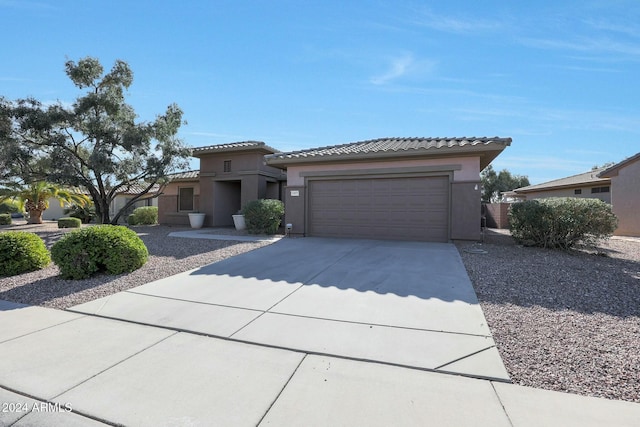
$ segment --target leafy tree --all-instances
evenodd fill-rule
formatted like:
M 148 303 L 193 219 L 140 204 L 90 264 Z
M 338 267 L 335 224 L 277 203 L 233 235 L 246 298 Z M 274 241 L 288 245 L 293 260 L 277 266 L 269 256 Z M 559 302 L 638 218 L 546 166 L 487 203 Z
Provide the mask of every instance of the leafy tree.
M 183 111 L 175 104 L 170 105 L 164 114 L 157 116 L 154 122 L 136 122 L 136 115 L 133 108 L 125 102 L 125 92 L 133 82 L 133 72 L 125 61 L 117 60 L 111 70 L 106 74 L 98 59 L 87 57 L 76 62 L 68 60 L 65 65 L 66 74 L 77 88 L 85 91 L 70 108 L 60 103 L 48 106 L 32 98 L 22 99 L 11 102 L 0 99 L 0 146 L 5 146 L 8 162 L 18 165 L 11 172 L 28 182 L 45 177 L 49 181 L 62 185 L 86 189 L 93 201 L 98 222 L 116 224 L 120 216 L 157 184 L 165 184 L 167 174 L 186 167 L 190 151 L 177 136 L 182 120 Z M 130 190 L 135 185 L 142 185 L 143 190 L 133 198 L 112 218 L 109 206 L 118 193 Z
M 480 175 L 482 184 L 482 201 L 487 202 L 499 202 L 502 198 L 502 193 L 530 185 L 529 181 L 527 176 L 518 175 L 514 175 L 506 169 L 504 169 L 497 174 L 490 164 L 489 166 L 482 171 Z
M 89 198 L 83 194 L 64 190 L 54 184 L 41 181 L 25 186 L 11 189 L 7 188 L 0 189 L 0 202 L 10 199 L 16 200 L 20 203 L 20 207 L 29 213 L 28 224 L 38 224 L 42 223 L 42 214 L 49 206 L 48 199 L 55 198 L 59 200 L 61 207 L 65 202 L 83 205 L 89 203 Z

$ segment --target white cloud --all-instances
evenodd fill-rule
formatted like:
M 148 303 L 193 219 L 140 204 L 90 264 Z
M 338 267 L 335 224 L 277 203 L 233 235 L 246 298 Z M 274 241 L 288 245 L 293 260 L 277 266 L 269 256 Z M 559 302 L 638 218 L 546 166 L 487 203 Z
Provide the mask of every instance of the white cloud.
M 408 73 L 415 64 L 415 60 L 412 54 L 406 54 L 402 56 L 392 59 L 388 70 L 382 74 L 371 78 L 370 82 L 376 85 L 382 85 L 399 78 Z
M 440 31 L 453 33 L 464 34 L 483 32 L 492 32 L 503 28 L 502 22 L 480 19 L 464 19 L 435 14 L 428 10 L 422 10 L 417 13 L 417 18 L 412 21 L 412 23 Z

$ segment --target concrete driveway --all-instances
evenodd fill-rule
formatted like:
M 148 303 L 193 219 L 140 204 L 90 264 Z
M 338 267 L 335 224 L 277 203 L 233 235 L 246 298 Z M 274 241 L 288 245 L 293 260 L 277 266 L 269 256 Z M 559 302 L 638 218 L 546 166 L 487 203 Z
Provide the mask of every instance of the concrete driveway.
M 315 354 L 336 356 L 498 380 L 509 379 L 456 248 L 452 244 L 312 238 L 284 239 L 271 245 L 219 262 L 71 308 L 72 311 L 234 340 Z

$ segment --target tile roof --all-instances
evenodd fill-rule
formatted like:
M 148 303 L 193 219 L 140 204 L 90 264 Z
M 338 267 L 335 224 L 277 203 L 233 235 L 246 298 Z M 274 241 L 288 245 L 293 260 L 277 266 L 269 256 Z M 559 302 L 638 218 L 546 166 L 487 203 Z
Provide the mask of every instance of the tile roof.
M 129 185 L 128 188 L 118 191 L 117 194 L 122 195 L 135 195 L 141 193 L 147 188 L 148 184 L 139 184 L 135 183 Z M 148 192 L 147 194 L 156 194 L 160 189 L 159 184 L 154 184 Z
M 322 147 L 282 153 L 277 153 L 265 156 L 268 164 L 281 164 L 290 161 L 294 163 L 302 161 L 316 161 L 355 158 L 391 157 L 423 155 L 432 155 L 443 154 L 466 149 L 473 151 L 500 151 L 511 144 L 511 138 L 489 137 L 457 137 L 453 138 L 401 137 L 391 137 L 355 142 L 346 144 Z
M 523 187 L 513 190 L 516 193 L 524 193 L 568 187 L 610 182 L 610 179 L 599 177 L 599 174 L 606 169 L 604 168 L 600 168 L 579 174 L 534 185 Z
M 170 174 L 167 175 L 170 181 L 179 180 L 195 180 L 199 179 L 199 170 L 189 170 L 191 171 L 178 172 Z
M 243 151 L 258 150 L 270 153 L 276 153 L 279 151 L 260 141 L 241 141 L 243 142 L 238 142 L 214 145 L 202 147 L 194 147 L 191 154 L 195 157 L 204 154 L 208 154 L 222 152 L 222 153 L 227 152 Z

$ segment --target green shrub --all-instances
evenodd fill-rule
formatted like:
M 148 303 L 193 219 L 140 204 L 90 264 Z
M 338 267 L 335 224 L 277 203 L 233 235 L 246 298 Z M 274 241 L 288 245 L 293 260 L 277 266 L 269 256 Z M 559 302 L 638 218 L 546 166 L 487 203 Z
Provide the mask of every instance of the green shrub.
M 14 200 L 5 200 L 0 203 L 0 214 L 8 214 L 17 213 L 21 212 L 20 203 Z
M 148 256 L 148 250 L 142 241 L 135 232 L 123 226 L 98 225 L 96 226 L 88 227 L 69 233 L 53 245 L 51 253 L 54 262 L 60 269 L 62 278 L 77 279 L 87 278 L 99 272 L 105 272 L 111 274 L 119 274 L 136 270 L 146 263 Z
M 158 208 L 151 206 L 144 207 L 139 207 L 134 210 L 132 214 L 128 217 L 127 222 L 131 225 L 152 225 L 157 224 L 158 218 Z M 129 222 L 129 219 L 132 215 L 134 223 Z
M 242 212 L 244 216 L 248 232 L 252 234 L 275 234 L 280 226 L 282 216 L 284 213 L 284 205 L 281 200 L 269 199 L 260 199 L 248 203 L 243 207 Z
M 510 230 L 512 235 L 518 243 L 528 246 L 569 249 L 579 242 L 589 245 L 594 245 L 598 240 L 609 237 L 612 235 L 617 226 L 617 219 L 613 213 L 610 205 L 598 199 L 578 198 L 547 198 L 515 203 L 511 207 L 509 211 Z
M 12 224 L 12 220 L 11 215 L 10 213 L 2 213 L 4 214 L 0 214 L 0 225 L 10 225 Z
M 51 262 L 50 256 L 42 239 L 34 233 L 19 231 L 0 232 L 0 276 L 12 276 L 44 268 Z
M 57 222 L 58 226 L 58 228 L 80 228 L 82 223 L 80 219 L 78 218 L 73 217 L 69 218 L 66 218 L 62 217 L 64 218 L 59 218 Z
M 88 224 L 96 216 L 95 209 L 94 205 L 80 205 L 74 204 L 66 208 L 65 208 L 63 212 L 70 217 L 80 219 L 83 224 Z
M 131 226 L 139 225 L 138 224 L 136 218 L 137 217 L 133 214 L 129 214 L 127 218 L 127 224 Z

